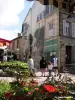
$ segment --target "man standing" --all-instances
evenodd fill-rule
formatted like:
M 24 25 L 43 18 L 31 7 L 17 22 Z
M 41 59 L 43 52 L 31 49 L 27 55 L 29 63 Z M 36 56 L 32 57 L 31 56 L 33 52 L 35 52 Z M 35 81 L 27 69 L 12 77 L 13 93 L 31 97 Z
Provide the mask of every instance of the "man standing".
M 58 72 L 58 59 L 55 54 L 55 57 L 53 59 L 53 65 L 54 69 L 53 67 L 55 73 L 55 77 Z
M 40 67 L 42 74 L 41 76 L 43 76 L 43 73 L 45 78 L 45 72 L 47 64 L 45 59 L 44 58 L 43 56 L 42 59 L 40 61 Z
M 34 62 L 31 56 L 29 56 L 28 64 L 28 68 L 31 76 L 32 75 L 33 76 L 35 71 L 34 70 Z

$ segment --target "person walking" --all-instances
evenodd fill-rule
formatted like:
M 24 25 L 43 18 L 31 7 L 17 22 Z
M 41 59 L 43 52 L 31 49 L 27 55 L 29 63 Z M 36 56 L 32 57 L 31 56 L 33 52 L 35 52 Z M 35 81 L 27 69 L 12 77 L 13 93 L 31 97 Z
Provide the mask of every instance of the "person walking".
M 51 74 L 53 67 L 52 63 L 51 63 L 49 60 L 48 65 L 49 76 L 51 76 Z
M 34 61 L 30 55 L 29 57 L 28 64 L 28 68 L 31 76 L 34 76 L 35 71 L 34 68 Z
M 4 54 L 3 59 L 4 62 L 7 62 L 7 56 L 8 55 Z
M 53 67 L 55 75 L 55 77 L 58 73 L 58 59 L 55 54 L 55 57 L 53 59 L 53 65 L 54 69 Z
M 40 67 L 42 74 L 41 76 L 43 76 L 43 73 L 45 78 L 45 72 L 47 64 L 46 61 L 44 57 L 42 57 L 42 59 L 40 61 Z

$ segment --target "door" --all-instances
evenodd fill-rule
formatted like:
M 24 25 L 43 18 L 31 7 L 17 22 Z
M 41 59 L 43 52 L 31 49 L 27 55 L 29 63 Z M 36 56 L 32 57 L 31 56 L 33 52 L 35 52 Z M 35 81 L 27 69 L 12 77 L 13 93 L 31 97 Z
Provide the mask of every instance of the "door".
M 66 46 L 66 64 L 71 64 L 71 54 L 72 46 Z

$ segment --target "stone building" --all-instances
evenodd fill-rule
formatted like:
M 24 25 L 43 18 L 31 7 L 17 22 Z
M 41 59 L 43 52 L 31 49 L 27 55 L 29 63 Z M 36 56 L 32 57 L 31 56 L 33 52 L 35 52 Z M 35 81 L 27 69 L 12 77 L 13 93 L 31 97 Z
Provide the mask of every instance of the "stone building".
M 55 11 L 54 9 L 52 13 L 50 13 L 48 12 L 47 16 L 45 18 L 45 35 L 44 40 L 45 38 L 44 43 L 44 53 L 48 61 L 49 60 L 50 60 L 52 55 L 54 54 L 58 57 L 59 61 L 59 68 L 63 67 L 61 66 L 66 66 L 66 64 L 71 64 L 75 62 L 75 52 L 74 54 L 75 46 L 75 15 L 73 12 L 70 16 L 69 9 L 67 8 L 67 4 L 68 5 L 66 1 L 63 3 L 65 3 L 65 7 L 64 5 L 61 7 L 64 7 L 60 10 L 56 8 Z M 48 8 L 47 10 L 49 10 Z
M 19 57 L 19 60 L 23 60 L 23 49 L 22 51 L 23 45 L 23 40 L 21 34 L 18 34 L 18 37 L 12 40 L 11 46 L 10 50 L 14 53 Z

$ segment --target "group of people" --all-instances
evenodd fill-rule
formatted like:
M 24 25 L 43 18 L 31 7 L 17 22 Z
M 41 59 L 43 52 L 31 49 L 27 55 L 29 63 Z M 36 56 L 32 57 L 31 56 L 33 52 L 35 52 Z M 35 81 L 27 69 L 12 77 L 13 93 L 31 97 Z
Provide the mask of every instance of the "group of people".
M 49 76 L 51 76 L 51 72 L 54 71 L 55 75 L 56 76 L 58 72 L 58 59 L 55 55 L 54 58 L 53 57 L 52 61 L 50 61 L 46 62 L 45 58 L 43 56 L 41 60 L 40 59 L 40 63 L 39 66 L 40 64 L 40 68 L 42 75 L 40 76 L 43 76 L 44 75 L 45 77 L 45 72 L 47 68 L 49 72 Z M 34 61 L 31 56 L 29 56 L 28 65 L 29 71 L 32 75 L 35 74 Z
M 45 77 L 45 72 L 47 68 L 49 72 L 49 76 L 51 76 L 51 72 L 54 71 L 55 75 L 56 76 L 58 72 L 58 59 L 55 55 L 53 59 L 51 63 L 51 61 L 48 61 L 48 64 L 43 56 L 42 59 L 40 61 L 40 68 L 42 73 L 41 77 L 42 76 L 44 75 Z

